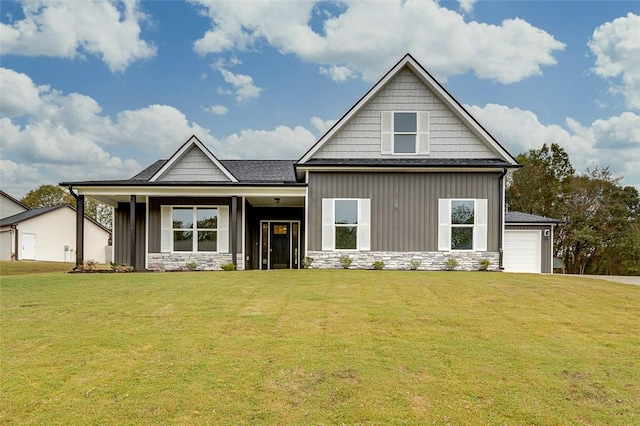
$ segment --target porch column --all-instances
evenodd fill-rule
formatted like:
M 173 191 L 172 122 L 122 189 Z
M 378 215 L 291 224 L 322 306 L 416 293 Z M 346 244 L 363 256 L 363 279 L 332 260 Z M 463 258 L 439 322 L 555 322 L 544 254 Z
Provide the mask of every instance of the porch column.
M 76 268 L 84 263 L 84 195 L 75 195 L 76 201 Z
M 136 195 L 131 195 L 130 202 L 130 213 L 129 211 L 130 219 L 129 245 L 130 253 L 130 266 L 136 268 Z
M 232 196 L 231 201 L 231 231 L 230 233 L 231 243 L 232 263 L 237 266 L 237 206 L 238 196 Z

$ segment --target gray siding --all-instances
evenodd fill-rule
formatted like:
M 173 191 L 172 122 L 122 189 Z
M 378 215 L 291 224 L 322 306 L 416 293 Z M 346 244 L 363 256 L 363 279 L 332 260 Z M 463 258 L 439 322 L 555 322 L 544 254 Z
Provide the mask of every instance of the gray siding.
M 553 250 L 551 238 L 544 238 L 544 230 L 549 230 L 552 235 L 553 230 L 551 225 L 513 225 L 505 224 L 505 230 L 540 230 L 542 235 L 541 248 L 541 273 L 552 273 L 552 263 L 551 259 Z
M 160 206 L 165 205 L 181 205 L 185 206 L 214 205 L 226 205 L 230 207 L 229 216 L 231 221 L 231 197 L 157 197 L 149 199 L 149 253 L 160 253 L 161 249 L 161 227 Z M 238 197 L 237 242 L 237 249 L 240 254 L 242 250 L 242 222 L 241 218 L 242 212 L 242 198 Z M 231 244 L 229 244 L 229 249 L 231 253 Z
M 130 216 L 129 211 L 130 207 L 129 203 L 119 203 L 114 213 L 114 228 L 113 233 L 114 255 L 114 262 L 125 265 L 130 265 L 130 241 L 129 237 L 130 233 Z M 145 204 L 137 203 L 136 206 L 136 263 L 135 268 L 141 270 L 145 269 L 145 219 L 146 211 Z
M 193 146 L 183 156 L 176 161 L 173 166 L 158 179 L 158 181 L 223 181 L 228 182 L 229 178 L 197 147 Z
M 438 251 L 438 198 L 479 198 L 488 200 L 488 251 L 498 251 L 499 221 L 499 196 L 500 192 L 499 173 L 309 173 L 309 251 L 321 251 L 322 198 L 371 198 L 371 251 Z
M 315 154 L 313 158 L 390 158 L 391 155 L 381 155 L 381 111 L 428 111 L 430 115 L 430 153 L 426 156 L 411 156 L 411 158 L 495 158 L 497 154 L 477 138 L 462 121 L 413 74 L 409 69 L 405 68 L 393 79 L 372 99 L 329 141 Z

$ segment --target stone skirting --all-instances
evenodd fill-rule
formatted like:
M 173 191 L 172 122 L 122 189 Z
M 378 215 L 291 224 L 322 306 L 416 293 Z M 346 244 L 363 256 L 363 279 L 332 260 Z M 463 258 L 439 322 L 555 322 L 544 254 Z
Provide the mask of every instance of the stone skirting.
M 217 270 L 221 270 L 221 265 L 232 263 L 232 255 L 229 253 L 181 253 L 176 252 L 172 253 L 148 253 L 148 270 L 161 271 L 192 270 L 205 270 L 210 271 Z M 242 262 L 238 262 L 238 269 L 242 269 Z M 238 259 L 242 259 L 242 255 L 238 253 Z
M 348 256 L 352 261 L 349 269 L 373 269 L 373 261 L 383 261 L 385 270 L 408 270 L 412 269 L 423 270 L 445 270 L 445 260 L 454 257 L 459 264 L 454 270 L 480 270 L 478 260 L 487 258 L 490 262 L 488 270 L 493 271 L 499 270 L 499 253 L 495 252 L 373 252 L 356 252 L 342 251 L 338 252 L 308 251 L 307 256 L 313 258 L 310 268 L 322 269 L 343 268 L 340 259 L 344 256 Z

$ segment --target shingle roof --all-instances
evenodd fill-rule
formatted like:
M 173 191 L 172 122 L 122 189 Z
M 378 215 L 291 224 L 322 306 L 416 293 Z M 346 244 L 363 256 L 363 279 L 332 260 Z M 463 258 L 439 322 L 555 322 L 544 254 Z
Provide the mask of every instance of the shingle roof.
M 1 219 L 0 220 L 0 226 L 7 226 L 14 225 L 23 221 L 62 207 L 66 207 L 66 205 L 60 205 L 58 206 L 54 206 L 35 209 L 29 210 Z
M 161 169 L 165 165 L 168 160 L 158 160 L 128 180 L 143 181 L 147 181 Z
M 241 182 L 296 182 L 293 164 L 296 160 L 221 160 L 221 163 Z
M 551 224 L 555 224 L 564 223 L 560 220 L 554 219 L 542 216 L 520 212 L 514 211 L 510 211 L 505 213 L 505 223 L 530 223 Z

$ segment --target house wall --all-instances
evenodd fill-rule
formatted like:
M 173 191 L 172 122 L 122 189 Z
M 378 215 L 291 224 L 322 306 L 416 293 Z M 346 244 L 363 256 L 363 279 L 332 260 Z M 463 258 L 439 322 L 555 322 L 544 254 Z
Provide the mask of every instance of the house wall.
M 0 219 L 8 217 L 26 211 L 26 209 L 0 193 Z
M 549 230 L 550 235 L 553 235 L 552 225 L 515 225 L 505 224 L 505 230 L 540 230 L 542 235 L 541 246 L 541 273 L 552 273 L 552 256 L 553 250 L 551 238 L 544 237 L 544 231 Z
M 0 231 L 0 260 L 8 261 L 12 259 L 12 254 L 14 251 L 14 242 L 13 235 L 8 227 L 8 229 Z
M 480 198 L 488 200 L 488 227 L 487 244 L 488 252 L 498 252 L 500 226 L 499 221 L 500 206 L 499 202 L 500 186 L 499 173 L 321 173 L 315 172 L 309 174 L 309 185 L 308 214 L 309 226 L 308 245 L 309 251 L 321 251 L 322 198 L 371 198 L 371 251 L 382 252 L 438 252 L 438 198 Z
M 391 155 L 381 155 L 381 111 L 428 111 L 430 115 L 430 152 L 427 156 L 411 155 L 410 158 L 495 158 L 496 154 L 476 137 L 451 110 L 424 85 L 413 72 L 406 68 L 393 79 L 372 99 L 329 141 L 314 154 L 314 158 L 390 158 Z
M 24 221 L 17 225 L 20 248 L 22 243 L 22 235 L 27 234 L 35 234 L 36 241 L 35 260 L 42 261 L 75 262 L 76 258 L 76 211 L 69 207 L 62 207 Z M 85 219 L 84 226 L 84 260 L 94 260 L 99 263 L 104 263 L 106 250 L 110 234 L 90 220 Z M 69 251 L 65 251 L 65 246 L 69 246 Z
M 119 203 L 114 212 L 114 221 L 113 230 L 114 236 L 113 240 L 114 248 L 114 262 L 119 264 L 130 265 L 130 203 Z M 143 203 L 136 203 L 136 263 L 135 268 L 141 270 L 145 269 L 145 225 L 146 205 Z M 84 258 L 87 259 L 86 253 Z
M 228 182 L 229 178 L 198 148 L 194 146 L 187 151 L 173 166 L 173 167 L 158 179 L 158 181 L 221 181 Z

